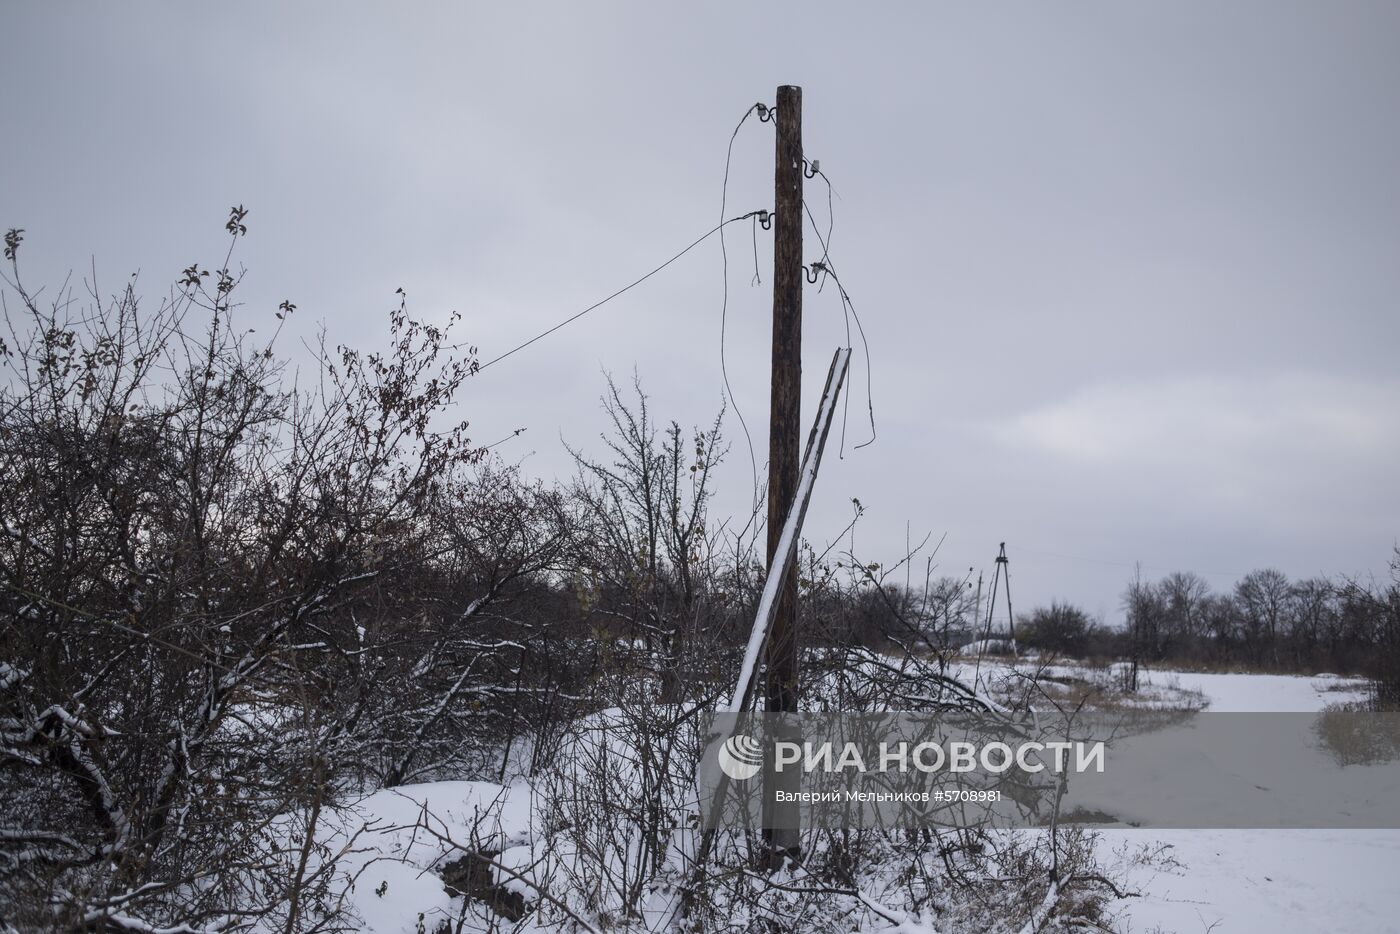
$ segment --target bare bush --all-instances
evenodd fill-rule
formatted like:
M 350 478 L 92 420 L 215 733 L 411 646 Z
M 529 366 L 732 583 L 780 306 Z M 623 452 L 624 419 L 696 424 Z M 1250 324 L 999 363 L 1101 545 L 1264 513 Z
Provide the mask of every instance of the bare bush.
M 469 507 L 434 508 L 463 492 L 458 477 L 482 456 L 445 412 L 475 364 L 447 352 L 447 329 L 414 321 L 402 301 L 389 312 L 389 348 L 382 353 L 322 347 L 311 387 L 290 385 L 273 341 L 291 302 L 268 314 L 273 338 L 263 342 L 237 322 L 232 246 L 246 231 L 244 209 L 229 218 L 230 251 L 217 271 L 191 265 L 165 299 L 148 308 L 132 283 L 109 299 L 92 290 L 85 304 L 65 290 L 46 305 L 22 284 L 12 249 L 0 409 L 0 678 L 0 787 L 7 803 L 0 847 L 0 909 L 9 923 L 29 928 L 186 929 L 245 926 L 251 917 L 288 932 L 331 925 L 332 903 L 310 853 L 318 816 L 337 790 L 371 770 L 395 781 L 443 762 L 441 736 L 460 733 L 464 711 L 501 682 L 514 660 L 500 638 L 472 645 L 468 633 L 484 605 L 540 566 L 553 534 L 536 530 L 551 505 L 511 480 L 473 487 L 488 499 L 524 495 L 531 503 L 484 503 L 482 515 L 507 516 L 507 527 L 476 528 Z M 421 622 L 453 616 L 456 625 L 437 632 Z M 284 815 L 299 815 L 300 828 L 286 838 Z M 460 548 L 464 535 L 485 541 L 476 553 Z

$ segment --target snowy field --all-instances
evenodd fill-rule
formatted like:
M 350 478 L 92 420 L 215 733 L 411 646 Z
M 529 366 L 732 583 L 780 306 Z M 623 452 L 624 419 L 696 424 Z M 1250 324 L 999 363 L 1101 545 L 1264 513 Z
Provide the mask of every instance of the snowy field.
M 1106 857 L 1113 850 L 1163 844 L 1180 867 L 1149 871 L 1128 870 L 1129 883 L 1143 896 L 1118 901 L 1113 905 L 1118 931 L 1140 934 L 1157 931 L 1185 934 L 1264 934 L 1268 932 L 1319 932 L 1357 934 L 1400 931 L 1400 831 L 1262 830 L 1113 830 L 1100 834 Z M 1315 711 L 1330 703 L 1361 698 L 1357 683 L 1324 677 L 1155 672 L 1147 675 L 1151 682 L 1202 691 L 1214 711 Z

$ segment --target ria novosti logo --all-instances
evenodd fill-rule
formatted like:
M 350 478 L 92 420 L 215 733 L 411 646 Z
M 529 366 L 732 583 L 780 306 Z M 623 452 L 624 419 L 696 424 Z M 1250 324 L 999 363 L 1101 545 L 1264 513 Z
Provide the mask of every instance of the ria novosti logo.
M 762 768 L 763 761 L 761 744 L 752 737 L 736 733 L 721 745 L 718 755 L 719 765 L 724 774 L 733 780 L 742 781 L 750 779 L 757 775 Z
M 980 745 L 968 741 L 909 743 L 879 743 L 877 757 L 871 761 L 854 742 L 838 746 L 830 742 L 804 743 L 774 742 L 774 768 L 778 773 L 795 764 L 803 773 L 934 772 L 965 773 L 979 770 L 995 776 L 1014 769 L 1033 774 L 1048 770 L 1054 773 L 1104 771 L 1105 742 L 1023 742 L 1014 746 L 1000 741 Z M 717 761 L 723 773 L 734 781 L 753 779 L 763 768 L 763 744 L 747 734 L 734 734 L 719 747 Z

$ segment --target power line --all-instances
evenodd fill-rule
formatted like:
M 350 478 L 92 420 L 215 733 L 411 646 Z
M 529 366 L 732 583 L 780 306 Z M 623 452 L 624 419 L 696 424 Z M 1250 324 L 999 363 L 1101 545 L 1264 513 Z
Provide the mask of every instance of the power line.
M 632 289 L 674 263 L 710 237 L 732 223 L 758 216 L 764 212 L 754 211 L 722 221 L 678 252 L 640 277 L 606 297 L 513 348 L 476 367 L 474 372 L 478 373 L 546 337 Z

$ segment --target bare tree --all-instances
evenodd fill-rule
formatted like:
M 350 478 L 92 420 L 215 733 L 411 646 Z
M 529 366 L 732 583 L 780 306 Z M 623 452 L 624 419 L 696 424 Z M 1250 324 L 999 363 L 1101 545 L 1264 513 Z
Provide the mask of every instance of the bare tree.
M 1160 596 L 1166 605 L 1164 626 L 1167 644 L 1165 650 L 1193 651 L 1202 635 L 1204 627 L 1204 605 L 1211 589 L 1205 579 L 1191 572 L 1173 572 L 1164 577 L 1158 585 Z
M 1279 663 L 1279 637 L 1288 607 L 1290 588 L 1287 577 L 1276 569 L 1264 569 L 1249 573 L 1236 584 L 1235 597 L 1241 613 L 1244 638 L 1256 664 L 1260 664 L 1267 658 L 1275 668 Z
M 582 509 L 571 550 L 574 576 L 594 593 L 588 608 L 650 655 L 649 669 L 661 674 L 661 694 L 669 703 L 681 698 L 694 673 L 686 670 L 688 661 L 713 662 L 713 655 L 688 650 L 687 644 L 701 634 L 713 639 L 712 623 L 736 595 L 717 584 L 726 555 L 721 530 L 710 526 L 708 509 L 712 494 L 712 472 L 726 453 L 721 433 L 722 409 L 708 429 L 686 433 L 673 421 L 658 435 L 646 395 L 634 377 L 635 403 L 626 402 L 610 376 L 602 403 L 613 429 L 601 438 L 608 460 L 595 460 L 571 448 L 580 473 L 572 493 Z

